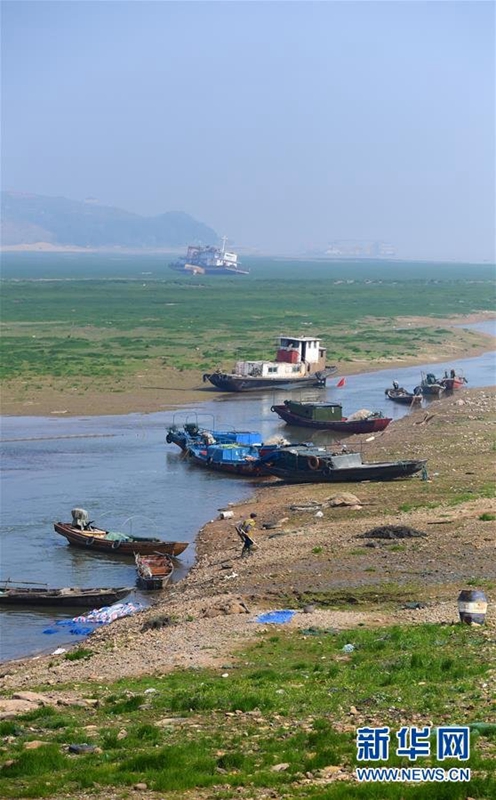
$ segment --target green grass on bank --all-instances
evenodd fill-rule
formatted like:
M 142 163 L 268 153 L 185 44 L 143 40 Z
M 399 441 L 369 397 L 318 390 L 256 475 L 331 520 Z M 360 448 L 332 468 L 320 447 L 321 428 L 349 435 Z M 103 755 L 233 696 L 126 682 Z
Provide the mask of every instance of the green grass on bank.
M 78 256 L 78 260 L 64 260 L 59 268 L 60 279 L 49 279 L 51 262 L 46 258 L 38 278 L 5 278 L 2 283 L 2 306 L 1 377 L 72 376 L 123 376 L 143 369 L 148 361 L 183 370 L 228 367 L 235 359 L 272 357 L 275 338 L 282 332 L 306 332 L 321 336 L 328 349 L 329 362 L 412 357 L 422 348 L 438 348 L 454 340 L 454 333 L 436 324 L 435 318 L 492 309 L 493 305 L 492 273 L 489 267 L 453 265 L 418 265 L 381 264 L 377 265 L 323 264 L 269 260 L 257 267 L 249 278 L 217 278 L 194 280 L 167 271 L 164 266 L 138 278 L 122 277 L 102 278 L 114 260 L 100 257 L 99 269 L 89 270 L 90 278 L 70 277 L 82 273 L 74 265 L 92 264 L 91 258 Z M 432 326 L 391 326 L 391 320 L 401 316 L 433 317 Z M 134 263 L 142 269 L 148 266 L 137 257 Z M 469 347 L 476 335 L 465 333 Z
M 44 708 L 0 724 L 3 741 L 0 796 L 7 798 L 73 796 L 86 789 L 105 797 L 112 787 L 126 788 L 143 781 L 151 789 L 177 796 L 209 787 L 208 798 L 233 798 L 243 786 L 251 798 L 260 790 L 276 790 L 276 797 L 307 798 L 467 798 L 490 798 L 496 795 L 496 741 L 493 730 L 472 733 L 470 762 L 449 759 L 438 766 L 472 768 L 471 783 L 406 785 L 353 783 L 350 778 L 356 766 L 355 727 L 389 725 L 394 733 L 403 725 L 455 725 L 494 720 L 494 633 L 459 625 L 426 625 L 415 627 L 338 632 L 313 629 L 290 633 L 281 628 L 261 634 L 257 641 L 217 671 L 193 669 L 99 686 L 79 686 L 84 697 L 99 698 L 97 708 Z M 321 769 L 339 766 L 350 779 L 326 785 L 318 784 Z M 83 755 L 68 755 L 68 743 L 94 743 L 102 751 Z M 391 754 L 387 766 L 412 766 L 411 762 Z M 49 743 L 35 750 L 25 749 L 25 742 L 35 739 Z M 414 766 L 436 765 L 434 757 L 420 758 Z M 349 654 L 342 649 L 349 642 L 356 648 Z M 281 772 L 272 768 L 285 763 Z

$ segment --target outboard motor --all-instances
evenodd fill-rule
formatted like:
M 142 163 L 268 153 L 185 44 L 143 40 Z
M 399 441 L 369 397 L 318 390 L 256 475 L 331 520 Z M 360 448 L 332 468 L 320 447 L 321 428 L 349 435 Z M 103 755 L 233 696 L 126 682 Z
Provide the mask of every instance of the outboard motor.
M 82 530 L 86 529 L 89 523 L 89 518 L 88 513 L 85 509 L 79 508 L 73 508 L 71 512 L 72 516 L 72 522 L 73 526 Z

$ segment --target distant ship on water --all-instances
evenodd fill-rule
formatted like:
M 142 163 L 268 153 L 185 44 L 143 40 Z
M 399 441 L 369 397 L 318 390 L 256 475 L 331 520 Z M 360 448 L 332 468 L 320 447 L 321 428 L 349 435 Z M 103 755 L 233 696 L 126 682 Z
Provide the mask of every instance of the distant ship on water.
M 227 238 L 223 236 L 221 248 L 214 246 L 197 246 L 193 245 L 188 247 L 186 256 L 180 258 L 176 261 L 168 265 L 176 271 L 196 275 L 245 275 L 249 274 L 249 270 L 244 270 L 240 268 L 237 253 L 226 251 L 226 246 Z

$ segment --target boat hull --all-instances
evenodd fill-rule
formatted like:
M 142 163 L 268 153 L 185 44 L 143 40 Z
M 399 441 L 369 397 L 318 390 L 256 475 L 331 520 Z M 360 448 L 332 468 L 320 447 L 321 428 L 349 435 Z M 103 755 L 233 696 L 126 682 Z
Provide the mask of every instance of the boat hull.
M 207 469 L 235 476 L 251 478 L 265 476 L 269 473 L 256 462 L 216 462 L 212 460 L 209 461 L 206 456 L 194 453 L 192 450 L 188 450 L 188 455 L 194 464 Z
M 302 427 L 311 428 L 317 430 L 327 430 L 341 433 L 356 434 L 382 431 L 390 424 L 392 418 L 378 418 L 374 419 L 350 421 L 346 420 L 322 421 L 310 420 L 293 413 L 284 405 L 271 406 L 271 410 L 279 415 L 287 424 Z
M 398 394 L 393 391 L 395 390 L 386 390 L 385 394 L 388 398 L 394 402 L 407 405 L 417 405 L 421 404 L 422 400 L 422 394 L 416 394 L 404 393 Z
M 173 263 L 168 265 L 172 270 L 189 275 L 193 274 L 204 275 L 226 276 L 239 275 L 248 275 L 249 271 L 236 268 L 220 267 L 208 267 L 191 264 L 181 264 Z
M 165 588 L 171 579 L 174 571 L 174 566 L 169 557 L 156 555 L 150 556 L 141 556 L 137 554 L 135 557 L 137 572 L 137 583 L 139 587 L 145 590 L 161 590 Z
M 462 378 L 446 378 L 448 379 L 443 379 L 442 384 L 446 391 L 453 391 L 461 388 L 465 386 L 466 380 Z
M 289 483 L 351 483 L 365 481 L 388 481 L 410 476 L 420 471 L 426 462 L 424 459 L 407 461 L 364 464 L 359 467 L 351 467 L 347 469 L 333 469 L 326 466 L 316 469 L 291 469 L 286 467 L 266 464 L 266 468 L 269 473 Z
M 25 605 L 49 607 L 79 607 L 94 608 L 99 606 L 112 604 L 122 599 L 134 590 L 130 587 L 121 587 L 105 589 L 28 589 L 16 587 L 10 589 L 0 590 L 0 605 Z
M 189 543 L 181 542 L 172 542 L 157 540 L 136 540 L 131 542 L 106 540 L 102 535 L 104 531 L 97 529 L 90 531 L 78 531 L 71 524 L 58 522 L 53 524 L 55 532 L 65 537 L 70 545 L 93 550 L 109 554 L 134 556 L 135 554 L 150 555 L 157 553 L 177 557 L 187 548 Z
M 233 392 L 242 392 L 271 390 L 305 386 L 308 387 L 324 387 L 327 379 L 337 372 L 337 367 L 331 367 L 319 372 L 311 373 L 303 376 L 292 378 L 267 378 L 247 376 L 219 372 L 211 373 L 207 373 L 203 375 L 204 382 L 208 381 L 214 386 L 222 391 Z

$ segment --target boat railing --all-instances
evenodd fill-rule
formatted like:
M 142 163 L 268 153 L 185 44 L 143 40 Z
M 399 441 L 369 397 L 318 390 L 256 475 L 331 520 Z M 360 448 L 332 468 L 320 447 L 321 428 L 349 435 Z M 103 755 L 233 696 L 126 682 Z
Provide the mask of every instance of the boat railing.
M 208 427 L 212 430 L 215 426 L 215 419 L 214 415 L 206 412 L 202 413 L 187 411 L 179 411 L 173 414 L 172 423 L 170 427 L 179 428 L 189 424 L 195 424 L 199 429 Z
M 32 581 L 14 580 L 9 577 L 9 578 L 0 581 L 0 587 L 7 587 L 9 583 L 15 586 L 23 585 L 42 586 L 47 587 L 49 584 L 45 582 L 37 581 Z
M 121 526 L 123 527 L 129 524 L 130 528 L 131 535 L 132 535 L 133 521 L 139 520 L 140 524 L 145 521 L 151 524 L 156 530 L 160 530 L 160 526 L 152 519 L 142 515 L 132 515 L 124 520 Z

